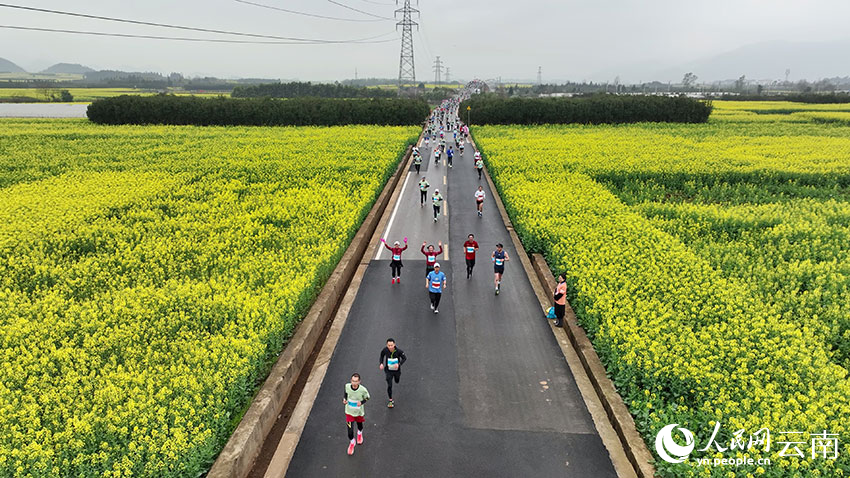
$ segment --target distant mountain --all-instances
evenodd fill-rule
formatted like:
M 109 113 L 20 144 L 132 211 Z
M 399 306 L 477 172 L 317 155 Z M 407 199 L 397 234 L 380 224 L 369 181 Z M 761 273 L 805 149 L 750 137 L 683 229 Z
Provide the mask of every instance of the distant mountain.
M 26 71 L 17 65 L 10 61 L 0 57 L 0 73 L 26 73 Z
M 850 38 L 842 41 L 824 42 L 796 42 L 780 41 L 752 44 L 712 57 L 684 64 L 677 68 L 659 72 L 659 79 L 668 79 L 675 82 L 680 81 L 685 73 L 692 72 L 699 76 L 700 81 L 708 81 L 732 79 L 745 75 L 751 79 L 784 79 L 786 69 L 790 69 L 790 80 L 804 79 L 815 80 L 826 77 L 845 76 L 850 74 L 850 64 L 846 60 L 850 46 Z
M 842 77 L 850 74 L 850 63 L 846 62 L 847 54 L 850 49 L 850 39 L 828 42 L 804 42 L 774 41 L 751 44 L 723 53 L 677 65 L 648 62 L 628 64 L 598 72 L 590 77 L 596 80 L 612 81 L 618 74 L 624 83 L 656 81 L 680 83 L 685 73 L 692 72 L 697 75 L 699 83 L 707 83 L 738 78 L 743 75 L 750 79 L 770 79 L 785 80 L 785 69 L 791 69 L 789 80 L 796 81 L 802 79 L 815 80 L 828 77 Z
M 88 67 L 78 64 L 59 63 L 49 67 L 41 72 L 47 74 L 84 74 L 95 71 Z

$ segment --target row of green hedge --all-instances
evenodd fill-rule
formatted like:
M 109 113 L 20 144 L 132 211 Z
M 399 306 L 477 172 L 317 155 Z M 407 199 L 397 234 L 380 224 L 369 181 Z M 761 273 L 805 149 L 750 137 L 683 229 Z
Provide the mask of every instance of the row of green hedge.
M 600 94 L 590 97 L 566 98 L 504 98 L 494 95 L 477 95 L 462 103 L 461 110 L 465 114 L 467 107 L 471 107 L 470 121 L 474 124 L 565 124 L 570 123 L 593 124 L 616 123 L 656 122 L 701 123 L 706 122 L 712 110 L 711 104 L 706 102 L 683 97 L 641 96 L 625 96 Z
M 336 99 L 302 98 L 284 100 L 264 98 L 247 99 L 183 97 L 173 95 L 139 96 L 124 95 L 95 101 L 88 107 L 87 115 L 92 122 L 104 124 L 133 124 L 206 125 L 293 126 L 325 126 L 355 124 L 400 125 L 420 125 L 430 113 L 430 107 L 423 100 L 401 99 Z

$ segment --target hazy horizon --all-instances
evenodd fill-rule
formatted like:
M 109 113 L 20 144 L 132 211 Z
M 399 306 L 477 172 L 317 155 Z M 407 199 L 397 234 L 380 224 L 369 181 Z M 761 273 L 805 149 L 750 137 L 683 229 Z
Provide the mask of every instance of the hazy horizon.
M 730 79 L 745 73 L 749 78 L 784 78 L 785 68 L 791 68 L 790 80 L 850 75 L 850 65 L 837 61 L 835 55 L 846 54 L 850 41 L 843 23 L 850 11 L 850 2 L 826 0 L 771 2 L 768 9 L 760 0 L 721 0 L 710 5 L 683 5 L 672 0 L 656 0 L 640 3 L 612 0 L 594 3 L 571 1 L 553 3 L 534 0 L 520 4 L 499 1 L 454 3 L 443 0 L 423 1 L 417 6 L 421 10 L 420 31 L 414 34 L 417 81 L 433 81 L 432 60 L 439 54 L 455 78 L 536 79 L 538 65 L 543 68 L 543 81 L 611 81 L 618 75 L 624 83 L 677 80 L 687 71 L 695 71 L 702 81 Z M 397 78 L 400 42 L 394 21 L 380 20 L 327 1 L 255 0 L 262 5 L 361 21 L 348 22 L 300 16 L 230 0 L 169 2 L 157 0 L 127 6 L 99 0 L 82 3 L 42 0 L 19 5 L 94 15 L 268 35 L 334 40 L 359 39 L 381 35 L 379 40 L 394 39 L 387 43 L 300 45 L 244 45 L 119 38 L 0 29 L 1 56 L 34 73 L 57 63 L 77 63 L 96 69 L 171 72 L 192 76 L 278 78 L 323 81 L 353 78 L 357 68 L 357 77 Z M 147 35 L 246 40 L 242 38 L 1 8 L 6 25 Z M 389 18 L 396 6 L 386 0 L 338 0 L 341 4 Z

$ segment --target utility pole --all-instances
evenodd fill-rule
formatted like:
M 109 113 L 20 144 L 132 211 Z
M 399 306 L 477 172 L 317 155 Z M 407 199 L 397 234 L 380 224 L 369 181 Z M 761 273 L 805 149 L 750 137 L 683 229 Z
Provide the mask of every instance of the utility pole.
M 436 59 L 434 63 L 435 81 L 435 85 L 440 85 L 441 81 L 441 75 L 444 69 L 443 63 L 441 61 L 441 57 L 436 55 Z
M 413 20 L 413 14 L 419 15 L 419 10 L 411 7 L 411 0 L 403 0 L 403 8 L 395 10 L 396 18 L 400 12 L 402 15 L 402 20 L 396 23 L 396 30 L 400 25 L 402 28 L 402 36 L 399 69 L 399 89 L 401 89 L 405 83 L 410 83 L 415 84 L 416 81 L 415 76 L 414 51 L 412 30 L 413 26 L 419 27 L 418 23 Z M 397 6 L 400 0 L 396 0 Z
M 537 83 L 538 85 L 542 85 L 542 66 L 540 66 L 538 67 L 537 78 Z

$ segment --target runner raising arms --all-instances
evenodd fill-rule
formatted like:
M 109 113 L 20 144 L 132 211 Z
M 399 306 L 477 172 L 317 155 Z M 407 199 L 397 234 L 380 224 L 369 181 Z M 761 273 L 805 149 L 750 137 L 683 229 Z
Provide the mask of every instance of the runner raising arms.
M 500 243 L 496 245 L 496 250 L 491 255 L 491 259 L 494 263 L 494 274 L 495 294 L 499 296 L 501 279 L 505 269 L 505 262 L 510 260 L 507 252 L 503 250 L 503 245 Z
M 397 347 L 393 338 L 389 338 L 386 343 L 386 347 L 381 351 L 379 369 L 384 371 L 387 384 L 388 403 L 387 408 L 393 408 L 394 404 L 392 394 L 392 382 L 399 383 L 401 370 L 401 365 L 403 365 L 407 358 L 403 351 Z
M 479 186 L 477 190 L 474 195 L 476 203 L 478 217 L 482 217 L 483 208 L 483 204 L 485 197 L 485 193 L 483 189 L 483 186 Z
M 433 245 L 428 245 L 426 251 L 426 246 L 427 242 L 423 242 L 421 249 L 421 251 L 426 257 L 426 277 L 430 272 L 434 270 L 434 265 L 436 264 L 436 260 L 439 255 L 443 253 L 442 242 L 438 242 L 439 251 L 435 251 Z
M 386 248 L 390 250 L 392 255 L 390 264 L 392 276 L 392 284 L 400 283 L 401 268 L 403 267 L 401 260 L 402 252 L 408 248 L 407 237 L 404 237 L 404 247 L 400 247 L 400 243 L 396 240 L 391 248 L 386 242 L 384 238 L 381 238 L 381 241 Z
M 370 398 L 368 390 L 360 384 L 360 375 L 357 373 L 353 373 L 350 383 L 346 384 L 343 401 L 345 405 L 345 409 L 348 437 L 350 441 L 348 449 L 348 456 L 354 453 L 355 444 L 363 444 L 363 424 L 365 420 L 365 412 L 364 405 Z M 353 423 L 357 423 L 357 440 L 355 441 Z
M 478 243 L 474 239 L 474 235 L 469 233 L 467 241 L 464 244 L 465 258 L 466 262 L 467 274 L 467 279 L 471 278 L 475 264 L 476 253 L 479 248 Z

